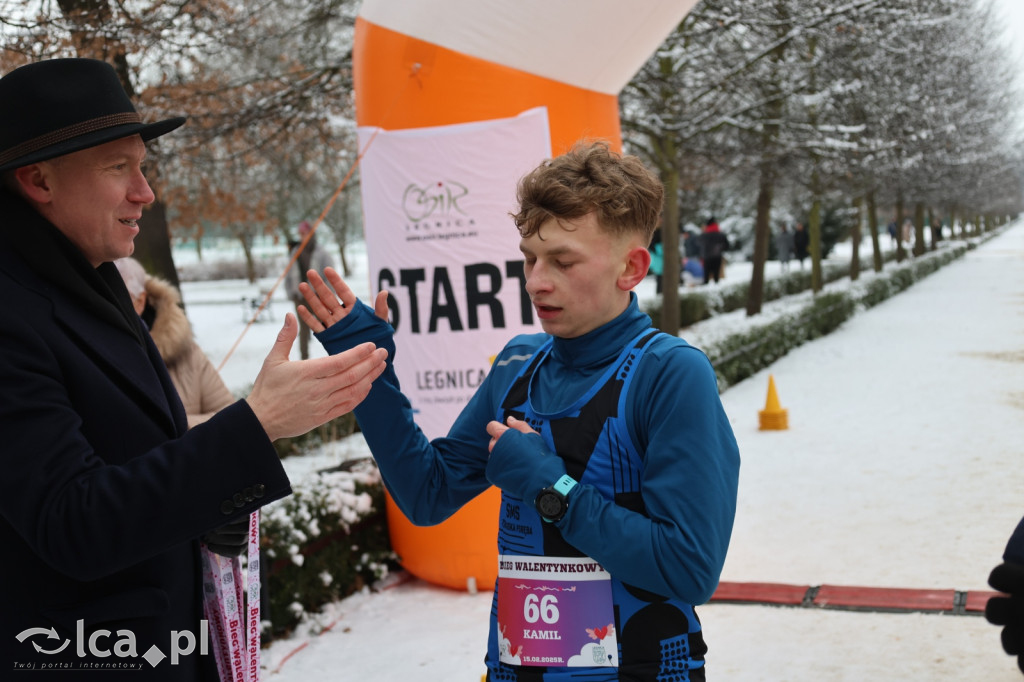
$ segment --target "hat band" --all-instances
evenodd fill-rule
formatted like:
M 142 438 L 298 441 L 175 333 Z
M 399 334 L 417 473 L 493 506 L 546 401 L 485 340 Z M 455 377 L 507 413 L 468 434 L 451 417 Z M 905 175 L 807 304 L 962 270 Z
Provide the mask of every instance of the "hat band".
M 21 157 L 41 150 L 47 147 L 67 141 L 79 136 L 115 126 L 142 122 L 141 116 L 135 112 L 126 112 L 98 117 L 90 120 L 74 124 L 45 134 L 19 144 L 12 148 L 0 154 L 0 166 L 4 165 Z

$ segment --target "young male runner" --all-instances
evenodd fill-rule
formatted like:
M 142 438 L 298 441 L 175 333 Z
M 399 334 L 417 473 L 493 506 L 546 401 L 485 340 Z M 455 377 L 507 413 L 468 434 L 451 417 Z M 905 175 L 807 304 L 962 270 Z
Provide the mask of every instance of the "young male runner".
M 646 276 L 650 260 L 647 248 L 660 218 L 664 187 L 634 156 L 620 156 L 598 143 L 580 146 L 539 166 L 520 181 L 516 224 L 525 261 L 526 287 L 545 333 L 514 337 L 497 356 L 488 376 L 445 437 L 429 441 L 418 428 L 393 370 L 394 347 L 385 291 L 376 296 L 375 311 L 360 302 L 333 269 L 325 272 L 338 297 L 312 271 L 303 291 L 309 306 L 299 312 L 331 354 L 368 340 L 389 349 L 389 366 L 355 414 L 391 494 L 409 519 L 420 525 L 438 524 L 493 483 L 503 491 L 498 533 L 499 573 L 494 595 L 486 661 L 489 681 L 704 680 L 705 643 L 694 605 L 706 602 L 717 587 L 735 514 L 739 461 L 737 445 L 719 399 L 715 375 L 705 355 L 682 340 L 654 330 L 631 290 Z

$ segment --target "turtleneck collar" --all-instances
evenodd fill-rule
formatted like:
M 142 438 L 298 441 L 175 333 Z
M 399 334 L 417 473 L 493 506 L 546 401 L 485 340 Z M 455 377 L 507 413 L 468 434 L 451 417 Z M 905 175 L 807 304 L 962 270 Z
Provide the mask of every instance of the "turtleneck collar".
M 598 367 L 605 365 L 618 357 L 625 339 L 632 338 L 644 330 L 651 327 L 650 317 L 639 309 L 638 300 L 635 292 L 630 292 L 630 302 L 626 309 L 618 316 L 609 322 L 579 337 L 568 339 L 554 337 L 552 351 L 554 358 L 561 364 L 568 368 L 583 369 Z

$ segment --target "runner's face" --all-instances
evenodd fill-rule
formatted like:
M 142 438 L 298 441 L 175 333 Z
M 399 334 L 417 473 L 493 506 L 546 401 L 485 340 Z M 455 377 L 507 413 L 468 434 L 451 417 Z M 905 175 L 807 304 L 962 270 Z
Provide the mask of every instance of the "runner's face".
M 629 245 L 627 238 L 616 237 L 601 229 L 593 213 L 578 219 L 560 221 L 549 218 L 534 235 L 520 240 L 520 247 L 525 259 L 526 288 L 545 332 L 561 338 L 577 338 L 612 320 L 624 311 L 629 302 L 629 290 L 620 288 L 620 279 L 627 268 Z

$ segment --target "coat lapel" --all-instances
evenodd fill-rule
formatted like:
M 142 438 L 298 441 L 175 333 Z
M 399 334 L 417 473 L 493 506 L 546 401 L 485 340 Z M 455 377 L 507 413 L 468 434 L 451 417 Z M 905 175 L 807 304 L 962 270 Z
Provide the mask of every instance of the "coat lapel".
M 58 292 L 50 291 L 56 323 L 64 328 L 71 339 L 89 356 L 111 381 L 124 389 L 145 412 L 151 416 L 171 438 L 181 434 L 175 409 L 182 412 L 180 401 L 160 358 L 144 330 L 140 330 L 148 342 L 146 346 L 141 345 L 137 337 L 118 327 L 114 327 Z

